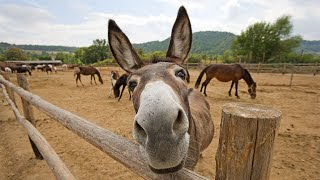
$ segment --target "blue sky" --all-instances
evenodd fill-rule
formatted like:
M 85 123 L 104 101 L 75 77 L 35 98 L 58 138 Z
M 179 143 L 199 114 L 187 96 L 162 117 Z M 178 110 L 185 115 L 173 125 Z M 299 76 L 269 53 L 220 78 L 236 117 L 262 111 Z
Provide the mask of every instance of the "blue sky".
M 6 42 L 18 44 L 68 45 L 69 46 L 88 46 L 92 44 L 93 39 L 100 38 L 107 38 L 107 23 L 110 18 L 114 19 L 133 43 L 139 43 L 157 40 L 162 40 L 170 36 L 172 26 L 176 17 L 177 11 L 180 6 L 184 5 L 188 11 L 192 26 L 193 32 L 209 30 L 214 31 L 226 31 L 238 34 L 249 25 L 255 22 L 262 21 L 272 22 L 282 15 L 291 15 L 294 28 L 293 34 L 301 34 L 305 40 L 320 40 L 320 0 L 143 0 L 139 1 L 129 0 L 80 0 L 76 1 L 68 0 L 57 0 L 53 1 L 35 0 L 0 0 L 0 42 Z

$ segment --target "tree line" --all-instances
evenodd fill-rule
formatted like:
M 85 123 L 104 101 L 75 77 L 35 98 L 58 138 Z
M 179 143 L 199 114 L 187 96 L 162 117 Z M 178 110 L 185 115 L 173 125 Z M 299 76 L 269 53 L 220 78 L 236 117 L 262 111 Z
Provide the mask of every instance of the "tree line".
M 213 53 L 213 52 L 208 45 L 210 40 L 217 40 L 216 34 L 207 32 L 202 32 L 196 33 L 195 38 L 196 45 L 193 49 L 188 62 L 195 63 L 203 61 L 212 61 L 228 63 L 242 62 L 255 63 L 280 63 L 284 62 L 291 63 L 297 63 L 301 62 L 305 63 L 312 62 L 320 62 L 320 56 L 317 54 L 304 53 L 303 49 L 299 49 L 302 38 L 300 35 L 292 35 L 293 26 L 290 20 L 291 16 L 282 16 L 273 23 L 267 22 L 258 22 L 251 25 L 242 31 L 240 35 L 235 37 L 230 33 L 222 33 L 224 41 L 232 42 L 231 48 L 226 50 L 221 55 L 221 51 Z M 0 60 L 48 60 L 53 58 L 57 60 L 62 60 L 63 63 L 84 65 L 85 64 L 93 64 L 97 65 L 109 63 L 114 61 L 108 45 L 106 39 L 95 39 L 91 46 L 78 48 L 68 52 L 54 52 L 42 51 L 36 53 L 30 50 L 24 50 L 24 51 L 17 47 L 12 47 L 6 50 L 0 48 Z M 165 57 L 166 53 L 163 49 L 151 52 L 147 49 L 143 49 L 143 46 L 136 44 L 134 47 L 143 61 L 148 61 L 157 58 Z M 62 48 L 60 46 L 56 46 L 53 48 Z M 228 47 L 224 43 L 223 47 Z M 149 42 L 148 45 L 153 42 Z

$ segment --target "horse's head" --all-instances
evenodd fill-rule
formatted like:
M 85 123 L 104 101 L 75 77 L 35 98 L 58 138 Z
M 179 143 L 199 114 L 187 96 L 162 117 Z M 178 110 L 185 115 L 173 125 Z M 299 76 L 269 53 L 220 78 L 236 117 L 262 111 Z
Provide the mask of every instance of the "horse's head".
M 251 99 L 255 99 L 256 97 L 256 88 L 257 86 L 255 81 L 249 88 L 248 91 L 251 97 Z
M 182 65 L 187 58 L 191 48 L 192 34 L 190 21 L 187 13 L 184 7 L 180 7 L 172 32 L 171 39 L 165 62 L 159 62 L 155 64 L 144 65 L 127 37 L 121 30 L 113 20 L 109 20 L 109 32 L 108 30 L 109 45 L 114 57 L 120 66 L 130 74 L 128 78 L 128 88 L 133 94 L 133 101 L 135 112 L 133 136 L 140 145 L 141 151 L 152 171 L 156 173 L 168 173 L 175 172 L 182 168 L 186 159 L 189 145 L 189 136 L 188 132 L 189 126 L 189 116 L 188 88 L 186 84 L 188 74 L 186 70 Z
M 113 85 L 113 90 L 115 98 L 118 98 L 120 94 L 120 88 L 118 88 L 114 86 Z

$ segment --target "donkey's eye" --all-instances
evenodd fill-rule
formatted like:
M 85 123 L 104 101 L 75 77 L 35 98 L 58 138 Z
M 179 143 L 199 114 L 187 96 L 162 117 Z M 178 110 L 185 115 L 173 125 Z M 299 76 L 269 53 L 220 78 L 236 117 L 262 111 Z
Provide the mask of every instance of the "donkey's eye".
M 132 93 L 137 85 L 137 82 L 135 81 L 130 81 L 128 85 L 129 90 L 130 90 Z
M 187 79 L 186 78 L 186 75 L 184 71 L 185 70 L 180 69 L 182 70 L 177 71 L 175 74 L 175 75 L 183 80 Z

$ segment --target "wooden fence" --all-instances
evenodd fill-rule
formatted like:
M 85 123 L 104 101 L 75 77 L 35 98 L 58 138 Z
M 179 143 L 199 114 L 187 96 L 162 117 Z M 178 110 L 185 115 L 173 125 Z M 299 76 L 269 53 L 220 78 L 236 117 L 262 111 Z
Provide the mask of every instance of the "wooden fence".
M 94 124 L 89 121 L 60 108 L 27 91 L 27 80 L 23 74 L 17 74 L 20 83 L 24 88 L 18 87 L 6 80 L 0 74 L 0 81 L 4 96 L 8 101 L 12 108 L 18 121 L 27 129 L 30 138 L 35 145 L 34 152 L 38 151 L 42 154 L 39 160 L 43 156 L 50 168 L 58 179 L 75 179 L 47 142 L 36 129 L 32 124 L 32 119 L 30 123 L 19 113 L 14 101 L 10 100 L 15 97 L 13 91 L 20 96 L 25 102 L 24 107 L 29 110 L 24 111 L 26 117 L 34 118 L 31 114 L 32 110 L 31 105 L 37 108 L 102 151 L 138 175 L 145 179 L 206 179 L 206 178 L 191 171 L 184 168 L 176 173 L 160 175 L 153 173 L 140 155 L 138 144 L 132 142 Z M 259 105 L 237 104 L 231 104 L 223 108 L 223 115 L 221 123 L 219 145 L 218 152 L 216 157 L 217 161 L 216 179 L 245 179 L 248 177 L 252 177 L 260 179 L 268 179 L 271 167 L 272 151 L 275 139 L 278 131 L 281 112 L 271 108 Z M 239 166 L 232 166 L 233 162 L 229 159 L 233 159 L 240 164 Z M 228 130 L 233 137 L 230 141 L 224 141 L 224 139 L 230 137 Z M 249 142 L 244 141 L 242 137 L 251 137 Z M 242 162 L 247 162 L 247 166 L 241 166 Z M 242 132 L 242 136 L 237 136 L 237 132 Z M 249 132 L 247 127 L 251 127 Z

